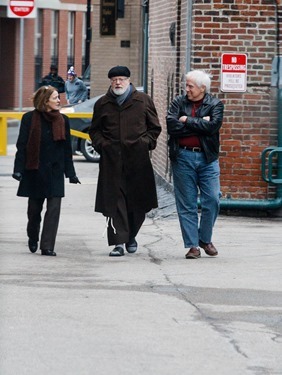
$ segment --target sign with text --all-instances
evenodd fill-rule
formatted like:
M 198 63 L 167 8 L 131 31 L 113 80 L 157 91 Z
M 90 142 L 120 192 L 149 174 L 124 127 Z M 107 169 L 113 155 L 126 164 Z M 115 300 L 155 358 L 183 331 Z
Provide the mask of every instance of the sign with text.
M 116 0 L 101 0 L 100 11 L 100 34 L 103 35 L 113 36 L 116 32 Z
M 36 13 L 35 0 L 10 0 L 9 2 L 8 13 L 8 17 L 11 18 L 34 18 L 36 17 Z
M 222 54 L 221 61 L 221 91 L 226 92 L 245 92 L 247 87 L 247 54 L 225 53 L 227 54 Z

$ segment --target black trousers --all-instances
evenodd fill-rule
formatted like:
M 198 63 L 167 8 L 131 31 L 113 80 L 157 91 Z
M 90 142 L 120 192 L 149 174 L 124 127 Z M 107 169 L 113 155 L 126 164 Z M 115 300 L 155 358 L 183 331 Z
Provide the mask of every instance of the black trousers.
M 47 201 L 42 230 L 40 241 L 40 250 L 54 250 L 57 232 L 59 223 L 61 204 L 61 197 L 55 197 L 51 198 L 46 198 Z M 41 214 L 45 198 L 40 199 L 36 199 L 28 198 L 28 205 L 27 214 L 28 218 L 27 229 L 27 234 L 30 239 L 35 242 L 39 242 L 39 238 L 41 219 Z
M 145 212 L 141 211 L 128 212 L 127 202 L 126 195 L 126 183 L 124 182 L 120 188 L 117 204 L 117 210 L 116 214 L 113 218 L 109 218 L 108 227 L 107 229 L 108 245 L 115 245 L 130 242 L 128 241 L 136 237 L 145 219 Z

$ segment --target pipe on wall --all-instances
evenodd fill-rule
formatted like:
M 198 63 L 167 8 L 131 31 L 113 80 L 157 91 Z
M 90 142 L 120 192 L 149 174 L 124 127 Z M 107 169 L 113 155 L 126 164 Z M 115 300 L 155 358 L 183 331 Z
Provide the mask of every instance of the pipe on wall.
M 282 197 L 278 197 L 278 198 L 270 200 L 248 200 L 226 199 L 220 199 L 220 208 L 229 210 L 234 209 L 243 210 L 247 209 L 248 210 L 264 210 L 262 211 L 273 210 L 278 209 L 282 207 Z
M 149 24 L 149 0 L 144 0 L 142 5 L 143 9 L 143 64 L 142 68 L 143 72 L 143 89 L 145 93 L 148 93 L 148 45 L 148 41 L 149 35 L 148 37 L 149 30 L 148 32 Z
M 193 5 L 193 1 L 187 1 L 187 20 L 186 39 L 186 73 L 188 73 L 191 69 L 191 55 L 192 31 L 192 15 Z
M 278 119 L 278 147 L 282 147 L 282 89 L 278 87 L 278 101 L 277 105 Z M 277 177 L 278 179 L 282 179 L 282 154 L 278 152 L 277 169 Z M 278 184 L 277 189 L 277 197 L 282 197 L 282 184 Z M 279 81 L 279 77 L 278 75 L 278 79 Z
M 181 14 L 182 0 L 178 0 L 177 3 L 177 10 L 176 31 L 176 55 L 175 76 L 175 86 L 176 94 L 179 95 L 181 91 L 181 74 L 180 70 L 181 60 Z

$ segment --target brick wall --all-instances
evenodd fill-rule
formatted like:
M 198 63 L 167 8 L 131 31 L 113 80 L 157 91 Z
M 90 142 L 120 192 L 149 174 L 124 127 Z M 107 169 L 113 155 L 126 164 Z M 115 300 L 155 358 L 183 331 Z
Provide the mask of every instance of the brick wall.
M 19 69 L 20 35 L 19 31 L 20 25 L 20 19 L 0 17 L 0 44 L 1 68 L 4 73 L 0 78 L 0 83 L 1 87 L 8 87 L 6 94 L 0 96 L 0 109 L 17 109 L 19 106 Z M 58 68 L 59 74 L 66 80 L 67 74 L 67 55 L 68 21 L 68 11 L 75 11 L 75 69 L 79 76 L 82 72 L 82 28 L 86 10 L 86 0 L 75 0 L 69 1 L 63 0 L 61 5 L 62 9 L 56 9 L 59 13 L 59 22 L 58 41 L 59 45 L 58 52 Z M 35 87 L 35 59 L 34 52 L 35 20 L 31 18 L 26 18 L 24 22 L 23 87 L 22 96 L 22 105 L 23 109 L 27 109 L 33 106 L 30 99 Z M 52 10 L 47 7 L 41 9 L 43 14 L 42 35 L 42 76 L 49 74 L 51 61 L 51 14 Z M 65 95 L 61 94 L 62 104 L 66 104 Z M 4 10 L 0 6 L 0 13 Z
M 92 21 L 92 34 L 91 57 L 91 97 L 105 93 L 109 86 L 109 82 L 107 76 L 108 70 L 115 65 L 125 65 L 129 67 L 131 71 L 131 81 L 136 87 L 142 84 L 141 80 L 142 66 L 142 38 L 141 15 L 142 9 L 140 0 L 131 0 L 125 1 L 125 7 L 124 18 L 118 18 L 116 21 L 116 34 L 112 36 L 106 36 L 100 35 L 100 0 L 94 0 L 93 4 Z M 130 41 L 130 47 L 121 47 L 121 41 Z
M 172 91 L 167 82 L 174 74 L 174 95 L 180 91 L 181 78 L 186 72 L 187 66 L 193 69 L 206 69 L 212 73 L 212 93 L 219 97 L 225 104 L 224 123 L 221 132 L 221 151 L 220 156 L 222 193 L 224 197 L 254 199 L 273 198 L 276 190 L 264 182 L 261 176 L 261 151 L 270 145 L 277 145 L 277 125 L 276 90 L 270 87 L 272 60 L 276 53 L 275 5 L 273 1 L 216 0 L 210 1 L 195 0 L 190 8 L 186 1 L 151 0 L 150 5 L 150 48 L 149 73 L 153 72 L 154 88 L 154 98 L 164 130 L 153 158 L 158 173 L 167 180 L 171 180 L 170 167 L 167 161 L 166 131 L 165 118 L 167 106 L 167 99 Z M 221 53 L 246 53 L 248 57 L 248 70 L 247 91 L 243 93 L 222 93 L 220 87 Z M 179 43 L 172 47 L 167 33 L 172 22 L 176 22 L 176 31 L 180 30 L 176 37 Z M 191 39 L 187 40 L 187 25 L 191 22 Z
M 185 72 L 186 30 L 186 4 L 181 4 L 177 1 L 158 0 L 150 2 L 149 25 L 150 32 L 149 57 L 149 83 L 148 92 L 153 93 L 153 97 L 159 116 L 163 130 L 159 138 L 157 149 L 153 154 L 153 160 L 156 172 L 168 181 L 171 182 L 171 174 L 170 165 L 167 152 L 167 136 L 165 119 L 168 106 L 171 100 L 176 95 L 176 82 Z M 175 24 L 175 34 L 174 43 L 171 43 L 169 34 L 170 30 Z M 177 29 L 177 21 L 180 29 Z M 182 15 L 182 20 L 179 16 Z

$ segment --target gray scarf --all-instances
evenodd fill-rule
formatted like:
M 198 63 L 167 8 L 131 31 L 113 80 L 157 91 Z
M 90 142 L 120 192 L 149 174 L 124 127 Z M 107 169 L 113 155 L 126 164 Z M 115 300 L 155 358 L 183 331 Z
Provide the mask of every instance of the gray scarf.
M 117 95 L 111 90 L 112 95 L 114 96 L 116 100 L 118 105 L 121 106 L 128 98 L 131 94 L 132 92 L 132 88 L 131 84 L 130 84 L 124 93 L 120 95 Z

